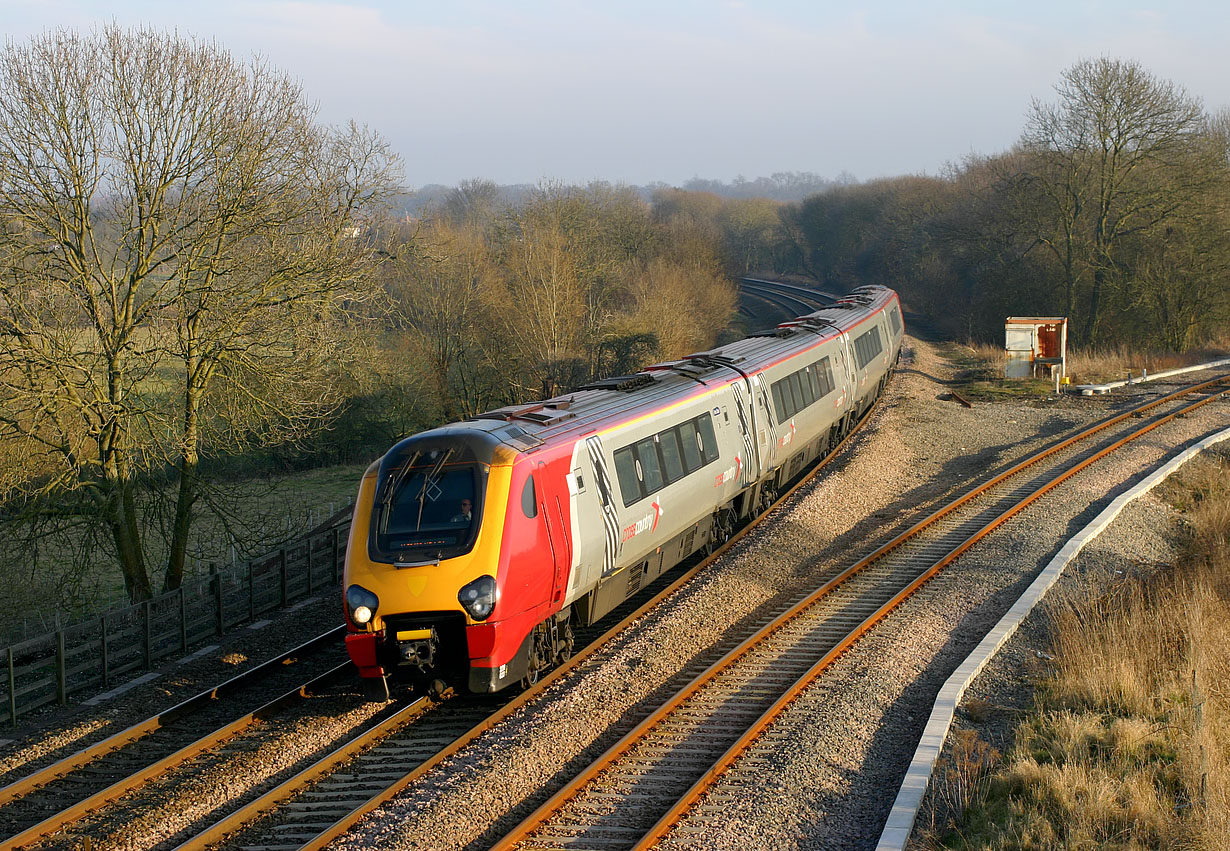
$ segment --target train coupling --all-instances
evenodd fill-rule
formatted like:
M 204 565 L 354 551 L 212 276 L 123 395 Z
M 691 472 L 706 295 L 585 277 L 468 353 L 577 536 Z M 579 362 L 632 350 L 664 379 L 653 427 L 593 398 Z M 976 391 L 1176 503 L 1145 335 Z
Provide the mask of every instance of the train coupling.
M 395 638 L 401 665 L 416 665 L 420 671 L 425 671 L 434 665 L 435 655 L 439 645 L 439 639 L 435 627 L 396 631 Z

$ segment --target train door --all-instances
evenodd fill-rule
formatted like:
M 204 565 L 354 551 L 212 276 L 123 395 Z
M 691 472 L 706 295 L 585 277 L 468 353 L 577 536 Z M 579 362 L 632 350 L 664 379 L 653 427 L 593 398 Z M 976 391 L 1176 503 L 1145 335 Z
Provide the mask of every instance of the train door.
M 598 435 L 591 435 L 577 442 L 572 455 L 570 472 L 567 481 L 572 509 L 570 516 L 573 547 L 573 565 L 568 592 L 568 602 L 589 590 L 605 575 L 614 571 L 617 557 L 619 524 L 616 510 L 614 486 L 607 463 L 602 440 Z
M 771 469 L 775 464 L 775 454 L 776 442 L 773 429 L 773 418 L 770 405 L 768 381 L 763 379 L 761 375 L 753 375 L 752 380 L 754 387 L 756 432 L 762 472 Z
M 842 382 L 842 388 L 841 401 L 843 413 L 853 407 L 854 398 L 857 394 L 858 380 L 848 334 L 843 331 L 839 334 L 841 347 L 836 357 Z
M 563 601 L 572 565 L 573 546 L 567 516 L 569 512 L 568 493 L 562 486 L 566 479 L 562 470 L 557 474 L 545 465 L 540 464 L 534 475 L 540 515 L 545 525 L 553 564 L 553 575 L 551 597 L 552 604 L 557 607 Z M 562 468 L 567 462 L 557 461 L 550 466 Z
M 754 413 L 756 405 L 751 394 L 754 392 L 751 380 L 744 374 L 744 379 L 730 384 L 740 436 L 742 462 L 739 482 L 740 486 L 746 486 L 759 478 L 761 470 L 760 458 L 755 435 L 756 426 Z

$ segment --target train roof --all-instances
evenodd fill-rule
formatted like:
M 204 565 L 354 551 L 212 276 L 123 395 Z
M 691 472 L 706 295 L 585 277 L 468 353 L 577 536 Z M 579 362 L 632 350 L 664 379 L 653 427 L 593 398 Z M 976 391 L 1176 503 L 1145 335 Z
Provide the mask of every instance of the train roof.
M 632 375 L 600 379 L 545 401 L 504 407 L 479 414 L 466 423 L 448 426 L 444 428 L 468 427 L 486 431 L 511 446 L 529 452 L 543 446 L 624 424 L 642 415 L 684 402 L 724 387 L 739 379 L 742 373 L 756 373 L 784 359 L 836 337 L 839 332 L 849 332 L 887 306 L 897 294 L 883 286 L 864 286 L 820 309 L 777 326 L 705 352 L 696 353 L 677 361 L 658 363 Z

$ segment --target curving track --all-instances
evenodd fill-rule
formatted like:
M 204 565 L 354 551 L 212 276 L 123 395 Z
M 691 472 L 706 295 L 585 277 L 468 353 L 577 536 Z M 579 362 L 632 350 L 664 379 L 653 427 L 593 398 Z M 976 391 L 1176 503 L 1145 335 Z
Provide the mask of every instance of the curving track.
M 1086 447 L 1097 438 L 1106 452 L 1220 395 L 1224 377 L 1180 391 L 1108 420 L 1025 461 L 901 534 L 805 599 L 771 613 L 765 632 L 773 634 L 769 651 L 751 635 L 739 635 L 726 645 L 742 642 L 616 746 L 635 779 L 596 792 L 578 778 L 553 798 L 586 812 L 584 798 L 599 802 L 571 826 L 535 815 L 502 842 L 509 847 L 532 834 L 549 846 L 551 831 L 576 849 L 579 835 L 606 836 L 602 847 L 642 847 L 664 832 L 790 699 L 889 609 L 976 542 L 988 522 L 999 523 L 1039 496 L 1018 482 L 1027 475 L 1030 488 L 1053 487 L 1094 460 Z M 255 848 L 319 848 L 409 784 L 422 777 L 584 661 L 591 652 L 693 576 L 706 562 L 692 567 L 632 612 L 567 665 L 512 701 L 451 700 L 438 704 L 423 699 L 387 706 L 369 726 L 284 782 L 264 784 L 265 793 L 209 826 L 194 827 L 179 848 L 201 848 L 243 829 L 227 846 Z M 270 703 L 236 718 L 236 695 L 317 645 L 336 644 L 337 629 L 279 658 L 0 790 L 0 847 L 22 847 L 61 830 L 86 814 L 236 737 L 261 719 L 269 719 L 326 683 L 334 670 L 302 682 Z M 598 767 L 581 772 L 580 778 L 618 777 L 617 770 Z M 718 801 L 694 808 L 691 821 L 722 810 Z M 1142 428 L 1133 419 L 1151 411 L 1153 419 Z M 1180 398 L 1203 393 L 1194 405 Z M 655 792 L 654 776 L 665 779 Z M 276 741 L 276 723 L 268 733 Z
M 957 499 L 888 542 L 773 619 L 689 683 L 595 761 L 583 769 L 538 810 L 498 841 L 493 848 L 647 848 L 663 837 L 796 695 L 821 676 L 835 659 L 925 583 L 1000 524 L 1099 459 L 1169 421 L 1200 408 L 1222 395 L 1227 376 L 1181 390 L 1093 426 L 1023 461 Z M 720 800 L 699 809 L 695 821 L 723 813 Z M 1134 419 L 1152 411 L 1152 419 L 1142 427 Z M 744 782 L 756 783 L 754 766 L 745 772 Z
M 606 618 L 600 626 L 619 621 L 600 635 L 594 629 L 589 636 L 577 635 L 583 648 L 568 664 L 555 670 L 528 691 L 510 699 L 447 699 L 438 706 L 424 700 L 406 706 L 281 784 L 183 841 L 175 850 L 202 849 L 225 839 L 227 847 L 255 849 L 319 849 L 408 785 L 433 771 L 452 755 L 550 687 L 558 679 L 585 662 L 600 647 L 736 543 L 767 516 L 763 513 L 707 558 L 671 572 Z M 841 450 L 857 431 L 857 427 L 832 453 L 779 499 L 784 500 Z

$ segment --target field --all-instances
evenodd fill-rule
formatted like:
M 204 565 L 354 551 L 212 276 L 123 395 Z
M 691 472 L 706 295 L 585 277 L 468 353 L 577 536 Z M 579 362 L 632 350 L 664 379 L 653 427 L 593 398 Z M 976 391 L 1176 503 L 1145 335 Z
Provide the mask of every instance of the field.
M 210 573 L 211 565 L 223 566 L 263 554 L 310 530 L 353 501 L 365 464 L 355 464 L 315 469 L 284 476 L 272 476 L 227 482 L 224 490 L 205 493 L 190 545 L 185 581 Z M 107 557 L 97 557 L 106 549 L 95 542 L 63 537 L 42 541 L 38 568 L 9 563 L 0 573 L 5 579 L 0 590 L 13 605 L 14 614 L 7 622 L 9 640 L 36 635 L 82 614 L 128 603 L 120 575 Z M 161 557 L 156 534 L 148 536 L 152 561 Z M 48 605 L 49 587 L 60 601 L 60 608 Z M 147 493 L 145 498 L 152 501 L 166 495 Z M 150 572 L 160 578 L 160 568 Z

